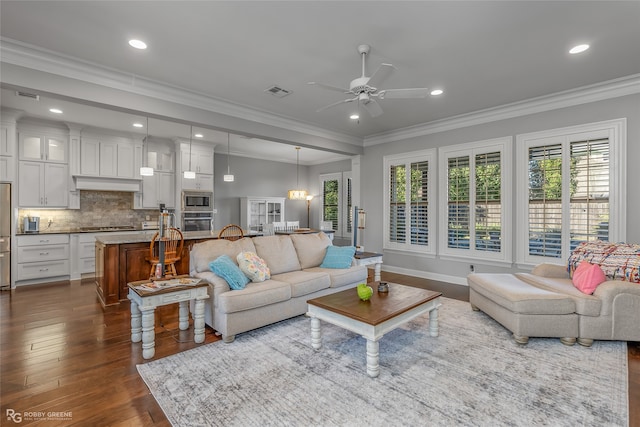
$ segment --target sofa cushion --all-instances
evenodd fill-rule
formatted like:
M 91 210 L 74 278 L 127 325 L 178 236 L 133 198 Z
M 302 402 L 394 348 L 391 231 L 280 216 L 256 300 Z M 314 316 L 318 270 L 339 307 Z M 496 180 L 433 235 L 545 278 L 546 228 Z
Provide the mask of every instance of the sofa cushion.
M 594 296 L 585 294 L 575 288 L 570 278 L 561 279 L 557 278 L 542 277 L 529 273 L 516 273 L 515 276 L 519 279 L 535 287 L 549 291 L 558 293 L 569 296 L 575 301 L 575 312 L 581 315 L 594 316 L 599 316 L 602 308 L 602 301 L 598 298 Z
M 238 265 L 244 274 L 253 282 L 262 282 L 271 278 L 270 270 L 267 265 L 266 262 L 255 253 L 244 251 L 238 254 L 236 258 Z
M 300 234 L 292 234 L 290 237 L 297 253 L 301 268 L 303 269 L 320 266 L 325 256 L 327 247 L 332 245 L 332 243 L 328 236 L 325 233 L 321 232 L 320 233 Z
M 604 273 L 598 265 L 589 263 L 585 261 L 582 261 L 574 273 L 572 278 L 572 282 L 577 289 L 586 294 L 591 295 L 599 285 L 606 280 Z
M 326 249 L 326 253 L 324 258 L 320 266 L 322 268 L 328 268 L 341 269 L 348 268 L 351 266 L 355 252 L 355 246 L 346 246 L 342 247 L 334 246 L 328 246 Z
M 275 235 L 273 236 L 262 236 L 253 238 L 253 241 L 257 255 L 266 261 L 272 275 L 293 271 L 301 270 L 296 251 L 289 235 Z
M 193 245 L 190 254 L 190 272 L 201 272 L 210 270 L 209 265 L 210 262 L 222 255 L 227 255 L 235 262 L 238 253 L 245 251 L 257 252 L 251 238 L 245 238 L 235 241 L 231 241 L 223 239 L 214 239 Z
M 216 274 L 224 279 L 229 285 L 231 289 L 236 290 L 243 289 L 250 280 L 241 270 L 230 257 L 226 255 L 222 255 L 210 262 L 210 269 Z
M 317 267 L 306 269 L 303 271 L 314 272 L 322 272 L 329 275 L 331 282 L 330 288 L 337 288 L 355 283 L 366 282 L 368 272 L 366 266 L 353 266 L 346 269 L 332 269 Z
M 328 274 L 321 272 L 297 271 L 292 272 L 282 273 L 273 277 L 274 280 L 290 283 L 291 287 L 291 296 L 296 297 L 305 295 L 324 289 L 329 288 L 331 284 L 331 280 Z
M 285 301 L 291 298 L 291 289 L 290 284 L 274 280 L 266 280 L 268 281 L 257 283 L 249 282 L 245 288 L 241 290 L 225 292 L 219 295 L 218 300 L 217 309 L 224 313 L 232 313 L 256 308 L 280 302 Z
M 471 274 L 467 276 L 468 285 L 476 292 L 491 300 L 514 313 L 539 315 L 548 314 L 575 314 L 575 304 L 573 299 L 567 295 L 542 289 L 525 282 L 512 274 L 496 274 L 484 273 L 482 274 Z

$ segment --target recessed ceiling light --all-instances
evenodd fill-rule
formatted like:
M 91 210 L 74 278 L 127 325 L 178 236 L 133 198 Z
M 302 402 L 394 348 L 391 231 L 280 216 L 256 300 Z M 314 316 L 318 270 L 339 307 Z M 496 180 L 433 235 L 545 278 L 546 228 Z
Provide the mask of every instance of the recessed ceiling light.
M 583 52 L 589 49 L 590 46 L 587 44 L 582 44 L 575 46 L 569 50 L 570 55 L 571 54 L 575 54 Z
M 133 126 L 137 128 L 141 128 L 145 126 L 141 123 L 133 123 Z
M 203 134 L 199 133 L 196 133 L 194 136 L 194 137 L 199 138 L 203 138 Z
M 129 45 L 137 49 L 141 49 L 142 50 L 147 48 L 147 44 L 144 42 L 140 40 L 134 39 L 130 40 L 129 41 Z
M 435 89 L 430 92 L 431 95 L 435 96 L 443 94 L 443 90 L 439 89 Z
M 55 108 L 51 108 L 48 110 L 52 113 L 58 114 L 62 114 L 63 112 L 62 110 Z
M 355 120 L 359 119 L 359 115 L 357 114 L 351 114 L 349 118 L 353 120 Z

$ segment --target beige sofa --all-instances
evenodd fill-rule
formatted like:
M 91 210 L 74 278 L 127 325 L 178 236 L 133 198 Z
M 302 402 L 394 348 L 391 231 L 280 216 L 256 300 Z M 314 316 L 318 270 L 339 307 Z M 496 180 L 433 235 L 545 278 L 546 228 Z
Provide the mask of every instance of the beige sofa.
M 220 334 L 225 342 L 232 342 L 237 334 L 292 317 L 307 313 L 307 300 L 353 287 L 367 280 L 367 270 L 365 266 L 355 266 L 345 269 L 320 268 L 328 246 L 333 244 L 324 232 L 314 234 L 301 234 L 266 236 L 251 238 L 244 238 L 236 241 L 220 240 L 211 240 L 194 245 L 190 253 L 190 275 L 205 280 L 210 284 L 209 297 L 205 302 L 205 322 Z M 226 253 L 234 262 L 241 251 L 249 251 L 255 253 L 264 260 L 271 271 L 271 279 L 264 282 L 250 283 L 243 290 L 231 290 L 226 281 L 209 269 L 209 262 Z
M 477 273 L 467 276 L 470 292 L 470 301 L 472 308 L 481 310 L 492 317 L 512 332 L 516 341 L 521 344 L 527 344 L 529 337 L 559 337 L 564 344 L 573 345 L 577 340 L 581 345 L 590 346 L 594 340 L 611 340 L 640 341 L 640 284 L 617 280 L 609 280 L 599 285 L 592 295 L 584 294 L 574 287 L 565 266 L 549 264 L 540 264 L 530 273 L 502 274 Z

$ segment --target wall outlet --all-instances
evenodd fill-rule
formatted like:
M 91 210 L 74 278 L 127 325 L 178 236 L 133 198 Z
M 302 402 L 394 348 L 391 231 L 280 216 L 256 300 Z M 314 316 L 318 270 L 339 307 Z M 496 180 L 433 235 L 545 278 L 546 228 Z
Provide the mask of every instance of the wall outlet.
M 217 209 L 213 209 L 212 213 L 215 214 L 217 214 Z
M 469 267 L 471 272 L 474 272 L 475 271 L 475 267 L 474 265 L 470 265 Z
M 150 220 L 150 215 L 146 215 L 145 219 L 148 221 Z

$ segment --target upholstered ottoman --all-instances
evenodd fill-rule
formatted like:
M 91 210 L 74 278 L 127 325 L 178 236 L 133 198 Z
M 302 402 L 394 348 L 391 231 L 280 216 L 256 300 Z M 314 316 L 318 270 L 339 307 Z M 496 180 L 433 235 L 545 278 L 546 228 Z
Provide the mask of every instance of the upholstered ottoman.
M 515 340 L 519 344 L 527 344 L 529 337 L 559 337 L 564 345 L 574 345 L 579 334 L 579 321 L 574 300 L 568 296 L 535 287 L 519 279 L 511 274 L 484 274 L 470 274 L 467 278 L 470 289 L 470 302 L 474 310 L 481 310 L 490 316 L 512 332 Z

